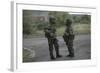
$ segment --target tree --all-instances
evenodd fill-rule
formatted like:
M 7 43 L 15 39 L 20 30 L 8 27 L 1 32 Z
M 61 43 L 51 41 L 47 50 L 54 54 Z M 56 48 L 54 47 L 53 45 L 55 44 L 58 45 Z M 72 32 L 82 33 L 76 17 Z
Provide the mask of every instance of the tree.
M 23 33 L 26 34 L 32 34 L 33 29 L 32 26 L 33 21 L 32 20 L 32 11 L 23 10 Z
M 56 26 L 59 27 L 64 26 L 66 20 L 69 16 L 70 15 L 66 12 L 58 12 L 54 11 L 56 12 L 50 12 L 49 14 L 50 16 L 54 16 L 56 19 Z

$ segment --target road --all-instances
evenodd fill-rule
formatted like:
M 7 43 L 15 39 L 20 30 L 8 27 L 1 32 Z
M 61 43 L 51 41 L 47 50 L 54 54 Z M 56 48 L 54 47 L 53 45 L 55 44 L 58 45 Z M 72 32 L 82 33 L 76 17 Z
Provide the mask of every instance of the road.
M 68 55 L 68 50 L 62 37 L 57 37 L 59 41 L 59 44 L 60 48 L 59 46 L 60 50 L 60 54 L 63 56 L 60 58 L 58 58 L 54 61 L 67 60 L 80 60 L 91 59 L 91 39 L 89 33 L 88 35 L 86 34 L 82 35 L 77 35 L 75 36 L 74 45 L 75 53 L 75 57 L 71 58 L 65 56 Z M 35 51 L 35 57 L 28 59 L 24 60 L 24 62 L 34 62 L 49 61 L 53 61 L 51 60 L 50 60 L 48 43 L 46 38 L 24 38 L 23 41 L 23 47 L 26 48 L 30 49 L 31 51 Z M 55 56 L 55 51 L 54 54 Z

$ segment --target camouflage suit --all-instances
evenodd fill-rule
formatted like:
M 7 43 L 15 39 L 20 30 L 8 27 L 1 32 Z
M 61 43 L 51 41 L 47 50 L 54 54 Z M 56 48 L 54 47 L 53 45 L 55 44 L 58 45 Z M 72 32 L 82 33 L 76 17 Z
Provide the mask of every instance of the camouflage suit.
M 72 25 L 71 27 L 72 21 L 69 19 L 67 19 L 65 32 L 64 33 L 63 37 L 67 47 L 68 47 L 69 54 L 68 57 L 74 57 L 74 53 L 73 42 L 75 35 L 74 36 Z
M 44 29 L 45 35 L 45 36 L 48 40 L 49 50 L 51 59 L 55 59 L 55 57 L 53 55 L 53 49 L 55 48 L 56 53 L 56 57 L 61 57 L 59 54 L 59 48 L 58 41 L 56 37 L 56 30 L 54 26 L 52 25 L 55 24 L 55 19 L 53 18 L 49 18 L 50 24 L 49 26 Z

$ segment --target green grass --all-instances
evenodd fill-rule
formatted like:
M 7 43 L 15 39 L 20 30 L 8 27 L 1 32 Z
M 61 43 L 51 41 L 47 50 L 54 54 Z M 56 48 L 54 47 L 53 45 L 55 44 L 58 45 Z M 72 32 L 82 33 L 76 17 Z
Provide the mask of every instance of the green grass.
M 62 36 L 65 30 L 65 27 L 59 27 L 61 28 L 57 28 L 57 36 Z
M 73 24 L 73 29 L 75 34 L 90 34 L 90 25 L 88 24 L 75 24 L 74 26 Z M 65 27 L 59 27 L 61 28 L 57 28 L 57 34 L 58 36 L 62 36 L 65 30 Z
M 90 34 L 91 30 L 90 25 L 88 24 L 76 24 L 78 25 L 74 25 L 73 27 L 75 34 Z
M 24 49 L 23 50 L 23 61 L 27 61 L 25 60 L 29 59 L 30 52 L 28 50 Z
M 27 49 L 23 49 L 23 62 L 31 62 L 35 61 L 35 50 L 30 50 L 30 51 Z
M 90 28 L 91 30 L 90 25 L 91 24 L 74 24 L 73 27 L 74 33 L 77 34 L 90 34 L 91 32 Z M 44 30 L 37 30 L 36 32 L 30 35 L 24 35 L 25 38 L 40 37 L 44 37 Z M 65 27 L 63 26 L 59 28 L 57 28 L 57 36 L 62 36 L 65 30 Z

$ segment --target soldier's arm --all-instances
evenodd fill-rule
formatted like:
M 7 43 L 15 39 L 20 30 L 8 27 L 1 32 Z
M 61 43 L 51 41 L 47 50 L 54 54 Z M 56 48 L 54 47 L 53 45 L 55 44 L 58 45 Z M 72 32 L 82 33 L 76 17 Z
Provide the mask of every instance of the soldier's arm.
M 49 29 L 47 28 L 45 28 L 44 31 L 46 33 L 50 33 Z
M 69 31 L 69 34 L 72 35 L 74 34 L 73 28 L 71 27 Z
M 67 31 L 67 27 L 64 33 L 64 35 L 68 36 L 69 34 Z
M 69 36 L 70 34 L 70 39 L 74 40 L 75 39 L 75 35 L 73 29 L 73 28 L 70 29 L 70 33 Z

